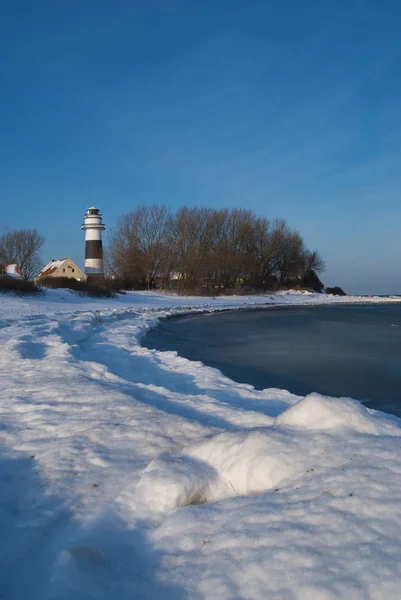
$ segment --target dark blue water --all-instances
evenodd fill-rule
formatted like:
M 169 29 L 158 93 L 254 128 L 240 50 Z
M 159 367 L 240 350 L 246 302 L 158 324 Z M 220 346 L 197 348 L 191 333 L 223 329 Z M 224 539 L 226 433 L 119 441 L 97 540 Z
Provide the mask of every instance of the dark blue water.
M 234 381 L 253 384 L 258 389 L 273 387 L 287 389 L 296 394 L 304 395 L 313 391 L 333 396 L 346 396 L 358 399 L 368 406 L 401 416 L 401 305 L 345 306 L 273 308 L 262 310 L 244 310 L 182 317 L 165 321 L 157 328 L 149 332 L 143 341 L 143 345 L 160 350 L 176 350 L 180 355 L 192 360 L 199 360 L 206 364 L 217 368 Z

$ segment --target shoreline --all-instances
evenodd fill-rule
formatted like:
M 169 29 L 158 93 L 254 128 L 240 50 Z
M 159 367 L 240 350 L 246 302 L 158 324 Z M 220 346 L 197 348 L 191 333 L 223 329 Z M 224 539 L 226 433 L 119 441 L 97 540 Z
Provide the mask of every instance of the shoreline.
M 314 303 L 310 302 L 304 304 L 300 303 L 294 304 L 269 302 L 264 304 L 246 305 L 231 306 L 227 307 L 221 306 L 213 307 L 213 306 L 201 308 L 193 307 L 188 307 L 179 313 L 163 315 L 159 317 L 157 322 L 148 330 L 156 328 L 163 322 L 171 320 L 177 320 L 192 315 L 205 316 L 209 314 L 218 314 L 226 312 L 249 311 L 280 310 L 302 308 L 336 307 L 341 306 L 345 307 L 352 306 L 370 306 L 393 305 L 401 304 L 401 297 L 397 300 L 391 300 L 390 302 L 382 301 L 356 302 L 358 301 L 342 302 L 318 302 Z M 229 298 L 228 295 L 223 298 Z M 199 296 L 195 298 L 203 298 Z
M 291 361 L 285 370 L 281 364 L 278 371 L 274 370 L 275 359 L 271 354 L 271 344 L 276 342 L 269 339 L 267 350 L 258 349 L 272 360 L 271 369 L 267 369 L 256 354 L 252 364 L 230 361 L 230 347 L 238 342 L 235 332 L 231 334 L 230 324 L 225 319 L 219 321 L 219 314 L 233 313 L 232 327 L 240 326 L 239 332 L 248 356 L 252 356 L 253 346 L 248 343 L 246 320 L 239 316 L 240 322 L 236 321 L 235 313 L 288 313 L 288 317 L 298 309 L 316 309 L 317 322 L 329 318 L 330 308 L 345 309 L 345 313 L 337 311 L 334 321 L 338 320 L 340 327 L 343 320 L 353 326 L 352 316 L 344 317 L 350 307 L 354 307 L 358 316 L 355 324 L 362 323 L 360 310 L 369 310 L 364 314 L 368 324 L 375 325 L 375 311 L 381 307 L 398 306 L 398 303 L 365 303 L 346 303 L 320 303 L 303 305 L 273 304 L 224 308 L 193 309 L 189 307 L 184 311 L 160 316 L 138 339 L 141 347 L 161 353 L 175 352 L 180 358 L 215 369 L 237 385 L 249 385 L 258 391 L 282 389 L 301 397 L 314 392 L 336 398 L 350 397 L 366 407 L 400 418 L 400 399 L 397 395 L 399 384 L 395 375 L 388 373 L 386 365 L 381 359 L 382 354 L 368 349 L 370 330 L 366 330 L 366 347 L 359 348 L 346 334 L 336 338 L 332 325 L 329 330 L 330 348 L 335 344 L 339 376 L 334 378 L 331 366 L 332 350 L 327 351 L 327 340 L 324 335 L 311 338 L 313 347 L 321 343 L 321 356 L 320 367 L 326 375 L 326 381 L 322 381 L 321 372 L 307 363 L 303 372 L 291 367 L 292 354 L 288 348 L 288 357 L 281 362 Z M 362 360 L 376 361 L 378 371 L 384 379 L 380 391 L 367 372 L 362 383 L 356 385 L 345 375 L 349 366 L 341 360 L 341 355 L 350 351 L 357 351 L 355 367 L 360 376 L 363 368 Z M 286 327 L 287 316 L 277 317 L 289 344 L 294 343 L 296 357 L 298 344 L 308 344 L 305 339 L 300 341 L 296 334 L 292 335 Z M 213 325 L 200 318 L 214 315 L 217 319 L 216 327 L 223 326 L 222 333 L 216 338 Z M 302 312 L 290 319 L 292 323 L 299 318 L 301 322 L 315 323 L 315 318 Z M 216 344 L 223 355 L 228 354 L 224 361 L 216 352 Z M 386 313 L 376 313 L 381 324 Z M 389 333 L 388 343 L 398 339 Z M 172 323 L 169 328 L 163 331 L 163 326 L 168 322 Z M 257 332 L 250 326 L 251 338 Z M 307 355 L 310 350 L 307 345 L 303 348 Z M 400 315 L 390 313 L 395 319 Z M 186 333 L 188 327 L 189 331 L 189 343 Z M 177 324 L 181 321 L 186 321 L 181 325 Z M 358 329 L 354 335 L 360 335 Z M 280 336 L 280 329 L 275 333 Z

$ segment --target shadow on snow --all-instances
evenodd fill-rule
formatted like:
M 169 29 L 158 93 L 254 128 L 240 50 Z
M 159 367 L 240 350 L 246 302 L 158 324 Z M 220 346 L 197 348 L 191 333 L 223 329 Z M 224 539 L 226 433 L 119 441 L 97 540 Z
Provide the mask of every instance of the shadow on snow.
M 155 551 L 147 537 L 146 523 L 135 526 L 125 522 L 112 511 L 86 526 L 74 519 L 71 510 L 62 498 L 53 495 L 40 475 L 35 457 L 17 456 L 10 457 L 3 451 L 0 455 L 0 525 L 2 533 L 0 540 L 0 599 L 5 600 L 65 600 L 72 598 L 76 600 L 111 600 L 115 598 L 125 600 L 152 598 L 156 599 L 177 600 L 184 597 L 182 590 L 174 585 L 160 581 L 157 574 L 163 558 L 161 553 Z

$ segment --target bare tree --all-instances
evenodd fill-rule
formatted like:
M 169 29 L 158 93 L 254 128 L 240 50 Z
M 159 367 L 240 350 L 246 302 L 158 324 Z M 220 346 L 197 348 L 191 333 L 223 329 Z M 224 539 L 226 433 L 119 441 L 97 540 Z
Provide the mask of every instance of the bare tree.
M 282 242 L 282 247 L 280 251 L 279 259 L 277 265 L 277 275 L 281 283 L 299 278 L 302 267 L 302 258 L 305 251 L 304 241 L 299 232 L 290 230 Z
M 11 263 L 15 263 L 19 264 L 23 278 L 27 280 L 32 279 L 38 272 L 42 264 L 40 253 L 46 239 L 35 229 L 21 229 L 12 231 L 0 236 L 0 262 Z
M 167 259 L 169 253 L 166 243 L 166 230 L 170 215 L 168 209 L 164 206 L 152 205 L 139 207 L 135 213 L 135 219 L 136 233 L 138 237 L 139 246 L 139 250 L 143 258 L 143 266 L 147 282 L 148 289 L 150 289 L 155 279 L 161 276 L 163 271 L 163 267 Z
M 116 229 L 110 236 L 110 244 L 107 250 L 108 258 L 111 271 L 119 276 L 146 280 L 146 284 L 149 290 L 153 283 L 161 274 L 169 253 L 166 244 L 166 230 L 170 215 L 168 209 L 164 206 L 151 205 L 153 206 L 141 206 L 129 213 L 119 217 Z
M 204 208 L 193 208 L 183 207 L 178 210 L 176 214 L 169 219 L 167 231 L 166 243 L 170 257 L 167 275 L 175 277 L 179 287 L 190 289 L 194 289 L 200 284 L 207 285 L 208 271 L 211 265 L 211 249 L 213 233 L 213 217 L 215 210 Z
M 313 271 L 316 273 L 319 273 L 324 271 L 326 267 L 325 263 L 323 259 L 320 255 L 317 250 L 311 251 L 305 250 L 304 254 L 302 258 L 302 265 L 303 273 L 305 276 L 308 272 Z
M 256 217 L 252 211 L 236 209 L 231 210 L 223 209 L 215 212 L 215 230 L 213 252 L 213 264 L 215 268 L 215 276 L 217 287 L 228 288 L 235 287 L 239 281 L 247 277 L 254 265 L 255 229 Z

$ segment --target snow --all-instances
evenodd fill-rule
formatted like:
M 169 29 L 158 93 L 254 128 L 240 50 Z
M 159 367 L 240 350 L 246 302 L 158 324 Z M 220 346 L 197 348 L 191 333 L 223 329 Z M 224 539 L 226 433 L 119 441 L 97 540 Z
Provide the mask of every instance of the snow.
M 215 369 L 181 358 L 174 352 L 160 352 L 140 347 L 141 336 L 163 318 L 189 311 L 206 311 L 266 304 L 288 305 L 345 302 L 393 302 L 397 299 L 341 298 L 291 292 L 266 297 L 188 298 L 152 293 L 128 293 L 113 299 L 85 299 L 66 290 L 51 290 L 41 297 L 22 298 L 7 294 L 0 296 L 0 597 L 13 600 L 105 599 L 239 599 L 311 600 L 324 599 L 398 599 L 401 580 L 400 554 L 401 550 L 401 420 L 366 408 L 352 399 L 334 399 L 314 394 L 301 398 L 279 389 L 255 390 L 252 386 L 234 383 Z
M 347 398 L 331 398 L 313 392 L 283 412 L 275 420 L 275 426 L 299 427 L 312 430 L 342 431 L 346 433 L 359 433 L 375 435 L 399 435 L 399 425 L 390 417 L 387 421 L 382 413 L 365 408 L 362 404 Z
M 183 449 L 179 455 L 153 461 L 145 470 L 140 480 L 136 491 L 144 506 L 152 510 L 167 511 L 182 506 L 216 501 L 233 496 L 260 493 L 304 474 L 316 467 L 316 454 L 321 454 L 321 448 L 316 448 L 316 439 L 311 435 L 305 436 L 306 432 L 326 430 L 334 434 L 341 432 L 349 435 L 361 433 L 376 435 L 401 437 L 400 423 L 379 418 L 354 400 L 326 398 L 318 394 L 311 394 L 287 409 L 275 419 L 274 426 L 240 433 L 221 433 Z M 301 436 L 283 431 L 283 426 L 301 427 Z

